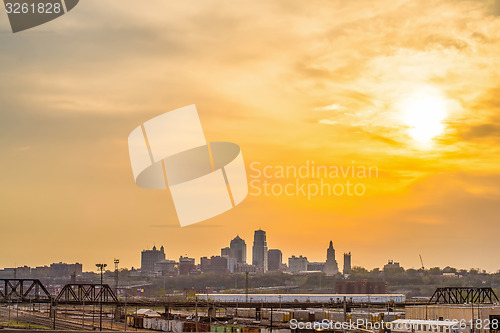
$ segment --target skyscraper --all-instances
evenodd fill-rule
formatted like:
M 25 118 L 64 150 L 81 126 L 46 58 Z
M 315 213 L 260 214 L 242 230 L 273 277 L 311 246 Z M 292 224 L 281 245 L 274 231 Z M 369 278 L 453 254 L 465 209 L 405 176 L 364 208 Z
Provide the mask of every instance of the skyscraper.
M 157 263 L 165 260 L 165 255 L 164 248 L 165 247 L 161 246 L 160 250 L 157 250 L 155 245 L 152 250 L 143 250 L 141 254 L 141 272 L 144 273 L 150 273 L 154 272 L 155 268 L 155 264 Z
M 332 276 L 338 273 L 338 264 L 335 258 L 335 250 L 333 247 L 333 243 L 334 242 L 330 241 L 329 247 L 327 250 L 327 258 L 324 270 L 327 276 Z
M 350 274 L 351 270 L 351 252 L 347 253 L 344 253 L 344 259 L 343 270 L 343 274 Z
M 270 249 L 268 252 L 268 270 L 271 271 L 277 271 L 279 270 L 281 265 L 282 265 L 282 252 L 278 249 Z
M 245 241 L 238 236 L 236 236 L 230 243 L 230 245 L 231 257 L 236 258 L 238 264 L 239 263 L 244 263 L 245 265 L 247 258 L 246 249 L 246 245 Z
M 265 273 L 268 268 L 268 251 L 266 237 L 266 232 L 260 229 L 254 232 L 254 237 L 252 263 L 254 266 L 261 267 Z

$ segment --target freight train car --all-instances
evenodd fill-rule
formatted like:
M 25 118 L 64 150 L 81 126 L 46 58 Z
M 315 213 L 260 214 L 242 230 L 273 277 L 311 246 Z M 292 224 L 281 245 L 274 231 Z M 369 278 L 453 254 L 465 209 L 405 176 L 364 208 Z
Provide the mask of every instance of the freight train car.
M 344 314 L 344 312 L 340 310 L 322 309 L 311 308 L 307 309 L 276 309 L 262 308 L 260 311 L 260 318 L 256 317 L 255 309 L 252 310 L 247 308 L 228 308 L 225 314 L 237 318 L 249 318 L 257 320 L 262 319 L 269 320 L 272 312 L 273 322 L 280 323 L 284 323 L 288 322 L 292 319 L 299 321 L 315 321 L 320 322 L 326 319 L 334 322 L 355 321 L 360 319 L 366 322 L 379 322 L 383 320 L 387 322 L 402 318 L 405 314 L 402 312 L 386 312 L 374 311 L 370 312 L 356 311 Z

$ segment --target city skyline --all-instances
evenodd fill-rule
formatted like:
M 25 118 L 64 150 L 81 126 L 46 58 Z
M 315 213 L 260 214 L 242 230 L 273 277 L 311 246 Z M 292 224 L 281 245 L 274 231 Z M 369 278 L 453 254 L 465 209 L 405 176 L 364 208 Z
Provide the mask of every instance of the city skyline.
M 377 269 L 384 270 L 384 268 L 393 265 L 407 269 L 421 269 L 423 266 L 408 266 L 402 265 L 393 258 L 384 259 L 383 263 L 378 266 L 368 267 L 361 265 L 352 265 L 352 255 L 351 251 L 343 253 L 343 261 L 341 262 L 336 260 L 336 254 L 337 250 L 334 246 L 334 242 L 330 239 L 328 248 L 323 258 L 309 257 L 306 252 L 302 250 L 288 251 L 291 255 L 285 256 L 282 249 L 274 248 L 269 248 L 267 253 L 274 251 L 280 251 L 281 263 L 287 265 L 290 259 L 305 259 L 307 263 L 315 265 L 320 263 L 326 264 L 324 273 L 327 275 L 344 274 L 347 267 L 348 271 L 355 267 L 360 267 L 370 270 Z M 218 257 L 225 257 L 221 252 L 231 247 L 224 247 L 220 248 L 219 253 L 204 254 L 200 256 L 191 256 L 187 253 L 176 256 L 168 256 L 165 245 L 160 245 L 159 249 L 155 243 L 151 249 L 147 248 L 141 250 L 139 264 L 126 267 L 121 264 L 120 269 L 138 269 L 145 273 L 152 273 L 155 269 L 155 262 L 174 263 L 186 259 L 193 260 L 194 265 L 202 265 L 203 258 Z M 451 265 L 439 266 L 435 266 L 429 265 L 426 269 L 437 267 L 443 269 L 447 267 L 453 267 L 457 269 L 475 269 L 484 270 L 479 267 L 455 267 Z M 20 266 L 4 267 L 0 267 L 0 269 L 23 268 L 27 266 L 32 268 L 48 266 L 47 262 L 43 264 L 34 266 L 25 264 Z M 253 266 L 253 251 L 250 251 L 242 262 L 236 260 L 237 263 L 249 263 Z M 234 241 L 245 243 L 247 242 L 238 234 L 226 244 L 234 244 Z M 329 258 L 333 258 L 333 274 L 328 266 Z M 254 232 L 254 239 L 258 232 L 263 232 L 265 240 L 267 237 L 265 230 L 259 229 Z M 55 261 L 49 265 L 66 264 L 62 261 Z M 258 240 L 262 242 L 262 234 L 258 233 Z M 237 260 L 238 253 L 231 253 L 230 256 L 234 256 Z M 74 261 L 67 262 L 74 262 L 82 267 L 82 265 L 78 260 Z M 83 270 L 89 272 L 98 271 L 94 268 L 91 270 Z M 487 273 L 496 273 L 500 271 L 498 270 Z M 142 268 L 145 262 L 146 268 Z M 267 240 L 263 242 L 267 244 Z M 260 267 L 259 263 L 256 267 Z
M 139 266 L 141 249 L 164 243 L 168 257 L 218 255 L 221 247 L 238 234 L 247 241 L 258 227 L 267 231 L 269 248 L 282 249 L 284 258 L 301 254 L 316 262 L 323 259 L 326 245 L 333 238 L 338 253 L 353 252 L 353 264 L 369 268 L 380 267 L 390 258 L 407 267 L 420 267 L 420 254 L 426 267 L 477 267 L 492 272 L 499 271 L 498 245 L 483 235 L 500 235 L 500 93 L 500 13 L 498 1 L 433 0 L 327 1 L 308 2 L 297 0 L 219 2 L 207 0 L 202 3 L 154 0 L 147 7 L 134 0 L 87 0 L 62 18 L 13 35 L 5 11 L 0 11 L 0 72 L 0 149 L 1 219 L 0 267 L 12 267 L 21 263 L 34 266 L 53 261 L 82 262 L 86 268 L 118 257 L 123 267 Z M 242 150 L 250 189 L 247 198 L 227 213 L 181 229 L 171 195 L 167 191 L 140 189 L 133 180 L 127 139 L 133 128 L 162 113 L 195 103 L 207 142 L 235 142 Z M 328 170 L 327 174 L 299 172 L 314 164 L 314 171 Z M 314 194 L 320 188 L 337 194 Z

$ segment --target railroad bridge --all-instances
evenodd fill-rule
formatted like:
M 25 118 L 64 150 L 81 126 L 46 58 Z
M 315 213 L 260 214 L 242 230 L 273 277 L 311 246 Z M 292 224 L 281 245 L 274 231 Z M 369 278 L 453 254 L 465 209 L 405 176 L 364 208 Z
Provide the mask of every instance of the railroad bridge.
M 318 303 L 312 302 L 301 303 L 295 302 L 267 303 L 263 304 L 252 302 L 216 302 L 196 299 L 180 300 L 153 300 L 141 301 L 135 300 L 125 301 L 118 298 L 108 284 L 88 284 L 78 283 L 66 284 L 57 295 L 51 295 L 41 281 L 37 279 L 0 279 L 0 303 L 41 303 L 79 305 L 95 305 L 102 304 L 107 305 L 126 306 L 165 307 L 165 309 L 173 308 L 216 307 L 240 307 L 253 308 L 258 307 L 281 308 L 345 308 L 366 307 L 367 304 L 344 302 Z M 448 287 L 446 288 L 438 288 L 428 302 L 393 304 L 378 304 L 370 303 L 370 305 L 389 306 L 422 305 L 429 304 L 499 303 L 500 301 L 494 291 L 490 288 L 458 287 Z
M 66 284 L 57 295 L 51 295 L 41 281 L 37 279 L 0 279 L 0 302 L 7 303 L 44 303 L 79 304 L 94 304 L 103 303 L 120 304 L 119 300 L 110 287 L 106 284 Z
M 430 300 L 430 303 L 438 304 L 460 304 L 471 303 L 476 304 L 487 303 L 491 304 L 500 302 L 500 301 L 495 293 L 492 288 L 483 288 L 461 287 L 447 287 L 445 288 L 439 288 L 435 291 Z

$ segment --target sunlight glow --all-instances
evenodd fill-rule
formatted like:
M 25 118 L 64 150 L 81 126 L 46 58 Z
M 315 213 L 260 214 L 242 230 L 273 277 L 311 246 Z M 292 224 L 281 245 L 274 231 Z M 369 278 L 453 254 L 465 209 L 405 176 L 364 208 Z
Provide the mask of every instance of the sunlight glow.
M 447 101 L 445 97 L 437 91 L 433 89 L 423 89 L 412 93 L 409 97 L 404 100 L 401 106 L 403 124 L 408 125 L 408 135 L 420 145 L 427 146 L 432 142 L 432 140 L 443 133 L 445 129 L 444 121 L 448 115 L 447 105 Z

